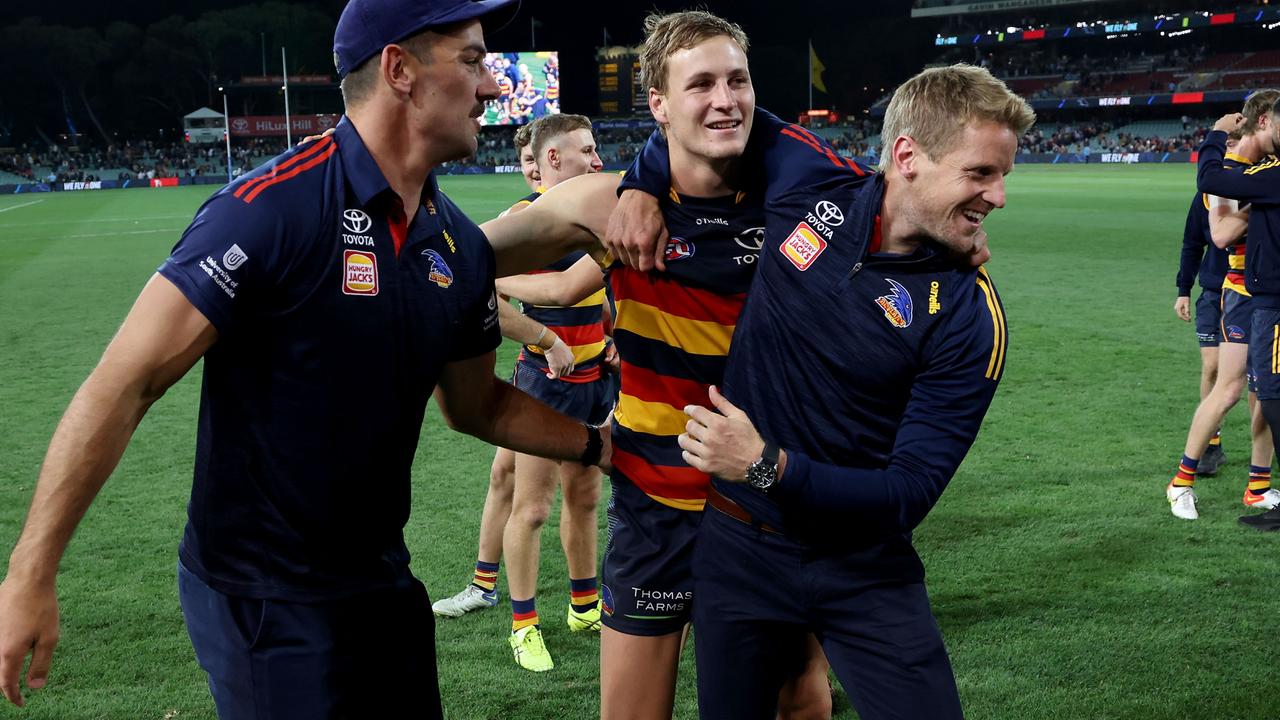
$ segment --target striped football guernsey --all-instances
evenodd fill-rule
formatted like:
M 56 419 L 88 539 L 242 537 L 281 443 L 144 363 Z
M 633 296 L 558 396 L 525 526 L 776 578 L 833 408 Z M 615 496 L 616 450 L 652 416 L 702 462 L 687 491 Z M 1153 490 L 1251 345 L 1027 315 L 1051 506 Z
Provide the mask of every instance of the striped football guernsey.
M 558 379 L 566 382 L 585 383 L 601 378 L 601 363 L 605 346 L 602 310 L 605 294 L 603 288 L 571 307 L 535 305 L 528 303 L 522 304 L 525 315 L 541 323 L 561 338 L 574 354 L 575 364 L 573 372 Z M 544 351 L 535 345 L 525 345 L 519 359 L 546 371 L 548 366 Z M 544 268 L 528 274 L 535 274 L 565 271 L 586 255 L 582 252 L 572 253 Z M 543 194 L 541 188 L 518 202 L 517 206 L 531 203 Z
M 754 272 L 763 238 L 763 210 L 757 197 L 744 194 L 709 199 L 681 196 L 672 191 L 662 206 L 670 238 L 665 255 L 666 272 L 640 272 L 615 262 L 609 268 L 609 283 L 617 305 L 613 337 L 622 363 L 620 396 L 614 414 L 613 469 L 658 502 L 683 510 L 700 511 L 704 505 L 710 477 L 684 463 L 677 440 L 688 420 L 682 408 L 690 404 L 710 406 L 708 387 L 721 383 L 731 339 Z
M 1228 268 L 1224 278 L 1222 289 L 1233 291 L 1246 296 L 1250 294 L 1245 286 L 1246 248 L 1245 236 L 1242 236 L 1236 243 L 1228 248 Z M 1235 153 L 1226 153 L 1223 165 L 1229 169 L 1234 168 L 1246 167 L 1252 164 L 1249 160 Z M 1206 203 L 1209 197 L 1206 195 Z

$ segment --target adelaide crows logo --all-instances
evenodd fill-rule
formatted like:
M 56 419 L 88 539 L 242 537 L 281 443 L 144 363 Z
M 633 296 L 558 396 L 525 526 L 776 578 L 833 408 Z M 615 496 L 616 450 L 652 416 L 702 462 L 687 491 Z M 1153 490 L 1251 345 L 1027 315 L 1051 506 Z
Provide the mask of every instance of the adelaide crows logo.
M 876 298 L 876 303 L 883 311 L 885 316 L 894 327 L 905 328 L 911 324 L 913 316 L 913 304 L 912 299 L 907 289 L 897 282 L 888 278 L 884 278 L 892 287 L 890 294 Z
M 430 262 L 430 266 L 427 278 L 442 288 L 447 288 L 454 282 L 454 275 L 440 254 L 433 250 L 423 250 L 422 255 L 427 256 Z
M 664 258 L 667 262 L 687 259 L 693 256 L 695 252 L 695 248 L 693 243 L 682 238 L 674 237 L 669 240 L 665 249 Z

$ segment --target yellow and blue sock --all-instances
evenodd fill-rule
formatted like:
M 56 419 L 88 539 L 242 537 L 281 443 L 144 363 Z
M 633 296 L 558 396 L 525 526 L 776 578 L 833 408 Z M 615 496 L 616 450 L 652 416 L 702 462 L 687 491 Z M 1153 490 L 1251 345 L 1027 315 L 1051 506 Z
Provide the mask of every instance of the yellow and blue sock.
M 1209 442 L 1209 446 L 1221 446 L 1221 434 L 1220 430 L 1215 432 L 1215 433 Z
M 1183 455 L 1180 465 L 1172 480 L 1173 487 L 1194 487 L 1196 472 L 1199 460 Z
M 512 632 L 516 632 L 527 626 L 536 626 L 540 624 L 538 614 L 536 610 L 536 598 L 531 598 L 524 600 L 520 600 L 512 598 L 511 602 L 513 619 L 512 624 Z
M 570 578 L 571 594 L 570 600 L 573 611 L 577 613 L 584 613 L 595 607 L 599 599 L 597 577 L 593 576 L 589 578 L 577 579 Z
M 1248 488 L 1249 492 L 1256 496 L 1260 496 L 1266 493 L 1271 487 L 1271 468 L 1268 466 L 1262 466 L 1250 465 Z
M 490 563 L 478 560 L 476 563 L 472 584 L 486 593 L 493 592 L 496 586 L 499 567 L 499 563 Z

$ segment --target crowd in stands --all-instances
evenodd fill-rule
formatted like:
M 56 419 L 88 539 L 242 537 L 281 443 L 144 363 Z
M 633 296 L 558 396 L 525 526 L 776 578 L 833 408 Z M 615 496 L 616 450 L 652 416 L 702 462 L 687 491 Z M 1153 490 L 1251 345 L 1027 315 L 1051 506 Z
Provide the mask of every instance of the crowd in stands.
M 224 175 L 227 167 L 226 148 L 222 143 L 192 144 L 182 142 L 166 143 L 148 140 L 132 141 L 96 147 L 82 138 L 78 145 L 53 145 L 38 148 L 24 145 L 9 153 L 0 154 L 0 170 L 33 182 L 88 182 L 107 179 L 111 180 L 150 179 L 161 177 L 212 175 Z M 233 140 L 232 151 L 233 175 L 237 176 L 251 169 L 264 160 L 284 150 L 284 138 Z
M 995 75 L 1004 79 L 1033 76 L 1063 76 L 1070 80 L 1087 73 L 1104 73 L 1122 70 L 1151 73 L 1161 70 L 1178 69 L 1189 67 L 1203 61 L 1209 51 L 1202 45 L 1175 48 L 1163 53 L 1148 53 L 1144 50 L 1130 51 L 1104 56 L 1091 56 L 1087 53 L 1069 56 L 1061 54 L 1054 54 L 1042 49 L 1030 49 L 1025 51 L 1000 54 L 987 53 L 979 63 Z
M 150 179 L 158 177 L 211 175 L 220 176 L 226 173 L 225 146 L 217 143 L 200 145 L 138 141 L 96 148 L 90 146 L 35 148 L 24 146 L 0 155 L 0 170 L 34 182 L 58 183 L 103 180 Z M 1208 132 L 1207 121 L 1181 117 L 1181 129 L 1161 136 L 1142 136 L 1119 131 L 1113 122 L 1096 121 L 1067 125 L 1040 123 L 1022 137 L 1018 148 L 1021 153 L 1089 154 L 1100 153 L 1182 152 L 1196 150 Z M 867 159 L 873 163 L 878 160 L 880 122 L 869 119 L 853 119 L 821 133 L 841 154 Z M 512 145 L 513 127 L 486 127 L 480 137 L 476 156 L 446 165 L 450 168 L 518 166 L 518 159 Z M 630 164 L 652 131 L 651 127 L 636 128 L 599 128 L 594 132 L 602 161 L 609 167 Z M 285 149 L 283 138 L 261 138 L 232 141 L 232 174 L 237 177 Z
M 1035 126 L 1020 139 L 1019 151 L 1023 153 L 1088 154 L 1092 152 L 1111 153 L 1172 152 L 1189 152 L 1197 149 L 1203 141 L 1210 128 L 1184 117 L 1182 121 L 1182 132 L 1171 136 L 1153 136 L 1143 137 L 1117 131 L 1115 125 L 1110 122 L 1089 123 L 1077 125 L 1051 126 L 1048 132 Z

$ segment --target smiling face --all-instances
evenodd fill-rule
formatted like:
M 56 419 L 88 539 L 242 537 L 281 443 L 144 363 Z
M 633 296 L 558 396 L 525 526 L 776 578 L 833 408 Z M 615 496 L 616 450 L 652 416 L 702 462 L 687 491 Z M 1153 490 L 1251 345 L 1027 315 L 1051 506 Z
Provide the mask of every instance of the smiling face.
M 690 155 L 712 161 L 738 157 L 744 152 L 756 103 L 745 53 L 735 39 L 722 35 L 710 38 L 692 47 L 675 51 L 668 59 L 665 93 L 651 87 L 649 100 L 650 108 L 656 120 L 665 127 L 668 140 L 672 145 L 678 145 Z
M 527 184 L 531 191 L 536 191 L 541 183 L 541 177 L 533 151 L 531 144 L 526 144 L 520 148 L 519 154 L 521 171 Z
M 975 248 L 975 243 L 983 242 L 982 223 L 990 212 L 1005 205 L 1005 176 L 1013 169 L 1018 137 L 1008 126 L 992 121 L 969 122 L 950 151 L 935 160 L 930 158 L 916 146 L 909 136 L 901 136 L 895 143 L 895 168 L 910 184 L 901 210 L 911 234 L 926 235 L 955 252 L 969 255 Z M 905 148 L 911 152 L 900 154 Z

